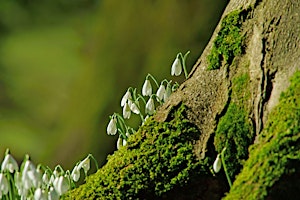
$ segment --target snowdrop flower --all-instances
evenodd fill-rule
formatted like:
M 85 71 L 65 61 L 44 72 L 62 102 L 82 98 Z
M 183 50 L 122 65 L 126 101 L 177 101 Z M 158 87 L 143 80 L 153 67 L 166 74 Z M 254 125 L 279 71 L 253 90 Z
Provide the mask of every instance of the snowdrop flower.
M 156 95 L 159 100 L 162 101 L 166 92 L 166 91 L 165 87 L 162 83 L 157 91 Z
M 146 104 L 145 109 L 145 113 L 151 115 L 154 113 L 155 109 L 154 100 L 151 98 L 150 97 Z
M 55 181 L 54 179 L 53 184 L 54 188 L 59 196 L 63 195 L 65 193 L 69 190 L 70 187 L 69 182 L 67 178 L 67 177 L 61 175 L 61 176 L 55 178 Z
M 150 81 L 147 79 L 146 79 L 143 85 L 142 90 L 142 95 L 145 96 L 151 96 L 152 94 L 152 87 Z
M 140 114 L 140 111 L 137 105 L 137 103 L 133 102 L 130 104 L 130 110 L 134 113 L 136 114 Z
M 34 200 L 48 200 L 46 191 L 41 189 L 42 188 L 37 188 L 34 193 Z
M 80 169 L 77 164 L 72 171 L 71 176 L 72 179 L 76 182 L 79 180 L 80 176 Z
M 221 162 L 220 155 L 218 154 L 216 159 L 213 164 L 213 169 L 215 173 L 218 173 L 220 171 L 222 163 Z
M 2 196 L 8 194 L 9 188 L 9 184 L 7 179 L 3 173 L 0 173 L 0 199 L 2 199 Z
M 123 108 L 123 115 L 124 119 L 129 119 L 131 115 L 131 110 L 129 105 L 127 104 L 129 103 L 125 103 L 124 107 Z
M 123 140 L 120 136 L 117 141 L 117 149 L 119 150 L 122 145 L 123 147 Z
M 1 168 L 2 171 L 10 171 L 8 172 L 13 173 L 14 171 L 18 171 L 19 169 L 18 165 L 15 159 L 8 153 L 7 153 L 2 163 Z
M 174 76 L 179 76 L 182 72 L 182 67 L 181 62 L 178 56 L 177 56 L 172 65 L 171 70 L 171 74 L 172 76 L 176 75 Z
M 113 116 L 110 121 L 107 127 L 107 134 L 110 135 L 115 135 L 117 132 L 117 119 Z
M 42 180 L 45 185 L 49 185 L 50 181 L 49 175 L 46 170 L 42 176 Z
M 48 200 L 59 200 L 59 196 L 55 189 L 52 187 L 51 187 L 48 192 Z
M 25 190 L 29 190 L 32 187 L 36 187 L 37 185 L 37 180 L 38 182 L 36 175 L 36 169 L 35 167 L 30 160 L 26 160 L 22 173 L 22 177 L 21 178 L 23 185 L 25 189 Z
M 127 101 L 128 99 L 129 101 L 132 97 L 131 94 L 129 90 L 128 89 L 122 98 L 121 101 L 121 107 L 123 107 Z
M 89 171 L 90 167 L 90 160 L 89 156 L 84 159 L 84 160 L 79 163 L 78 168 L 81 169 L 81 168 L 84 169 L 85 174 Z
M 164 94 L 164 98 L 163 96 L 165 102 L 167 99 L 168 99 L 172 92 L 171 86 L 168 84 L 166 90 Z

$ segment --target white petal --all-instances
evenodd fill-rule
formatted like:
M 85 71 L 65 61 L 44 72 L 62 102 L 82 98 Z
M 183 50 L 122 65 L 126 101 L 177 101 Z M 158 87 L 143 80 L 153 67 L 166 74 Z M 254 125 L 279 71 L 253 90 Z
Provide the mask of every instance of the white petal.
M 163 100 L 165 92 L 166 92 L 165 87 L 164 85 L 160 85 L 159 89 L 158 89 L 156 94 L 158 99 L 161 101 Z
M 123 115 L 124 119 L 129 119 L 131 115 L 131 110 L 129 105 L 127 104 L 129 103 L 125 103 L 125 106 L 123 108 Z
M 79 169 L 77 164 L 72 171 L 71 176 L 73 180 L 73 181 L 77 182 L 79 180 L 80 176 L 80 167 Z
M 127 101 L 127 100 L 132 98 L 131 95 L 131 93 L 129 91 L 128 89 L 122 98 L 121 101 L 121 107 L 123 107 Z
M 82 161 L 79 163 L 78 167 L 79 171 L 81 168 L 84 169 L 85 173 L 87 173 L 89 171 L 90 167 L 90 158 L 88 157 L 86 158 Z
M 124 138 L 123 140 L 123 145 L 124 147 L 127 143 L 127 142 Z
M 215 173 L 218 173 L 220 171 L 222 163 L 221 162 L 220 155 L 218 154 L 216 159 L 213 164 L 213 169 Z
M 142 95 L 145 96 L 151 96 L 152 94 L 152 87 L 150 81 L 147 79 L 146 79 L 143 85 L 142 90 Z
M 110 135 L 115 135 L 117 131 L 117 124 L 116 126 L 117 121 L 116 121 L 115 117 L 112 117 L 107 127 L 107 134 Z
M 182 70 L 181 62 L 180 61 L 178 57 L 177 56 L 173 63 L 171 69 L 171 74 L 172 76 L 176 75 L 174 76 L 179 76 L 181 74 Z
M 132 112 L 136 114 L 140 114 L 140 111 L 136 103 L 131 103 L 130 108 Z
M 0 173 L 0 193 L 2 193 L 2 195 L 6 195 L 8 193 L 9 189 L 9 184 L 7 179 L 3 173 Z
M 4 159 L 1 166 L 2 171 L 6 171 L 7 170 L 11 173 L 15 172 L 13 171 L 18 171 L 19 168 L 17 163 L 15 159 L 9 154 L 7 154 Z
M 166 101 L 169 97 L 171 95 L 172 91 L 171 87 L 168 85 L 166 89 L 166 92 L 164 94 L 164 101 Z
M 119 150 L 122 145 L 123 145 L 122 142 L 123 142 L 121 137 L 119 137 L 117 141 L 117 149 Z
M 51 187 L 48 193 L 48 200 L 59 200 L 59 196 L 55 189 L 52 187 Z
M 151 115 L 153 114 L 155 109 L 154 100 L 151 98 L 149 98 L 148 102 L 146 104 L 145 109 L 145 113 Z

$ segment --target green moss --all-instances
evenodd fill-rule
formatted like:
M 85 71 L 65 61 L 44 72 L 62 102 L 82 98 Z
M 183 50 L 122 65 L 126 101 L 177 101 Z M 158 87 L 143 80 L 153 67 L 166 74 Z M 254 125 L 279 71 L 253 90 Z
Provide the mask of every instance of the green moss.
M 93 175 L 88 178 L 85 184 L 67 194 L 65 198 L 78 199 L 152 199 L 160 197 L 173 189 L 188 184 L 193 177 L 198 177 L 200 174 L 205 175 L 208 171 L 212 161 L 208 165 L 208 159 L 199 161 L 194 154 L 193 147 L 194 141 L 198 139 L 199 135 L 198 129 L 185 118 L 185 105 L 173 110 L 171 116 L 171 121 L 160 123 L 150 119 L 140 128 L 138 132 L 129 139 L 126 145 L 109 157 L 106 165 Z
M 230 65 L 232 62 L 235 56 L 241 54 L 242 50 L 242 44 L 243 38 L 240 32 L 241 32 L 240 29 L 242 22 L 241 18 L 242 20 L 243 12 L 238 10 L 230 13 L 226 16 L 224 18 L 221 23 L 221 28 L 218 34 L 213 43 L 213 46 L 211 52 L 208 56 L 208 63 L 209 61 L 208 69 L 210 70 L 219 69 L 222 65 L 223 60 L 226 64 Z
M 242 167 L 242 162 L 248 158 L 248 148 L 252 143 L 254 138 L 254 134 L 252 124 L 249 118 L 247 103 L 246 103 L 250 97 L 249 88 L 249 75 L 246 73 L 238 76 L 232 79 L 231 96 L 231 101 L 227 109 L 225 114 L 220 119 L 215 133 L 214 142 L 215 147 L 218 153 L 221 153 L 222 149 L 226 146 L 226 151 L 224 157 L 229 175 L 232 181 L 235 177 L 239 173 Z
M 242 166 L 242 161 L 247 158 L 248 154 L 248 148 L 252 142 L 253 138 L 253 133 L 251 125 L 248 121 L 248 115 L 243 109 L 239 108 L 236 104 L 232 103 L 229 107 L 226 113 L 220 120 L 215 134 L 215 138 L 214 143 L 217 151 L 220 153 L 225 146 L 226 150 L 224 157 L 229 175 L 233 181 L 235 176 L 240 170 Z
M 296 72 L 291 80 L 291 84 L 287 91 L 282 94 L 278 105 L 273 110 L 270 115 L 266 125 L 259 139 L 258 143 L 252 146 L 250 150 L 249 158 L 245 163 L 242 171 L 237 177 L 229 193 L 225 199 L 293 199 L 297 198 L 294 194 L 299 193 L 300 189 L 300 181 L 299 177 L 300 165 L 300 72 Z

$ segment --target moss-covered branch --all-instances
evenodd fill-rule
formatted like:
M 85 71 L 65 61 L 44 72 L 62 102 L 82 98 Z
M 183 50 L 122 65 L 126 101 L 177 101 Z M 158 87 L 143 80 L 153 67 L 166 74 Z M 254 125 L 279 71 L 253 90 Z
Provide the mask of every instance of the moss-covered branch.
M 205 178 L 206 175 L 210 173 L 211 160 L 209 158 L 199 161 L 194 154 L 193 146 L 194 142 L 199 136 L 199 130 L 185 118 L 185 106 L 182 105 L 176 109 L 173 109 L 170 122 L 159 123 L 150 118 L 136 134 L 129 138 L 127 145 L 123 147 L 108 158 L 108 163 L 96 173 L 88 178 L 85 184 L 70 192 L 65 198 L 79 199 L 150 199 L 169 196 L 168 192 L 175 188 L 179 188 L 198 179 Z

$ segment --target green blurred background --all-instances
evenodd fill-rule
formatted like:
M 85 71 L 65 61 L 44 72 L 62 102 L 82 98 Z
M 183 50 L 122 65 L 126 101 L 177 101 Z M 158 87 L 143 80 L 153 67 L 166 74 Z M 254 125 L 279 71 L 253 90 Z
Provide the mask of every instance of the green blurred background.
M 149 72 L 159 80 L 166 78 L 170 79 L 170 67 L 177 53 L 191 51 L 187 63 L 189 71 L 196 61 L 209 39 L 228 0 L 188 0 L 184 1 L 174 0 L 131 0 L 127 1 L 109 0 L 0 0 L 0 159 L 2 160 L 5 149 L 10 148 L 14 157 L 21 161 L 26 153 L 30 154 L 35 163 L 42 163 L 51 167 L 61 163 L 64 168 L 72 168 L 76 162 L 91 153 L 96 157 L 100 164 L 104 163 L 107 155 L 115 151 L 117 136 L 107 136 L 106 127 L 109 121 L 109 116 L 114 112 L 121 113 L 120 100 L 129 86 L 141 88 L 145 77 Z

